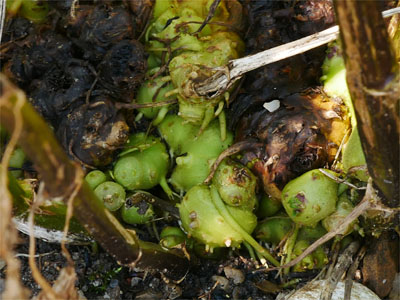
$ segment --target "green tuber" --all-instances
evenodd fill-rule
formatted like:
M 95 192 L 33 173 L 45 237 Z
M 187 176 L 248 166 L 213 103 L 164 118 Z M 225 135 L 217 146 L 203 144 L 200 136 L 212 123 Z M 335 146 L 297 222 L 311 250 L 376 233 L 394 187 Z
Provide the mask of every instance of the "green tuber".
M 174 88 L 172 84 L 164 81 L 162 77 L 158 77 L 152 80 L 148 80 L 143 83 L 137 92 L 136 101 L 139 104 L 155 103 L 170 100 L 173 98 L 171 97 L 166 97 L 165 94 L 170 91 Z M 153 123 L 156 127 L 168 111 L 168 106 L 164 106 L 162 107 L 139 108 L 138 111 L 142 114 L 149 119 L 155 119 Z
M 189 124 L 183 119 L 176 115 L 167 115 L 163 121 L 158 125 L 158 130 L 161 136 L 165 141 L 168 145 L 171 151 L 174 156 L 178 156 L 183 154 L 187 152 L 196 138 L 197 131 L 197 127 L 191 124 Z
M 351 120 L 353 129 L 355 128 L 357 123 L 356 122 L 354 109 L 350 95 L 347 85 L 346 78 L 346 71 L 340 45 L 335 42 L 330 45 L 325 60 L 322 67 L 323 75 L 321 79 L 324 85 L 323 87 L 324 91 L 329 97 L 334 98 L 338 98 L 342 99 L 350 111 Z
M 279 244 L 285 236 L 287 236 L 294 227 L 293 221 L 285 214 L 281 214 L 274 216 L 260 222 L 258 224 L 254 232 L 255 237 L 259 240 L 266 242 L 271 243 L 275 245 Z
M 159 58 L 164 57 L 168 62 L 169 77 L 174 87 L 170 94 L 177 94 L 179 106 L 179 115 L 186 120 L 197 125 L 201 125 L 199 133 L 203 131 L 214 118 L 219 117 L 221 125 L 221 136 L 224 140 L 225 124 L 226 126 L 225 115 L 222 109 L 224 102 L 228 99 L 228 95 L 222 95 L 211 100 L 200 96 L 193 90 L 193 82 L 201 80 L 211 75 L 212 68 L 224 66 L 231 60 L 239 57 L 244 51 L 244 44 L 237 33 L 242 23 L 242 19 L 239 15 L 232 17 L 236 10 L 241 10 L 241 5 L 235 1 L 221 1 L 216 8 L 211 22 L 202 26 L 203 21 L 207 18 L 210 8 L 214 1 L 208 0 L 197 0 L 167 1 L 157 0 L 154 7 L 153 18 L 145 34 L 147 49 L 150 54 Z
M 102 200 L 106 208 L 111 211 L 117 211 L 124 203 L 126 194 L 124 188 L 120 184 L 110 181 L 105 181 L 96 187 L 94 191 L 95 195 L 101 200 Z
M 352 203 L 348 198 L 347 194 L 343 193 L 339 198 L 336 207 L 336 211 L 321 221 L 322 225 L 327 231 L 331 231 L 335 230 L 352 211 L 354 207 Z M 349 225 L 343 232 L 339 233 L 344 236 L 349 234 L 353 231 L 356 226 L 357 220 Z
M 197 185 L 190 189 L 186 194 L 179 206 L 179 210 L 182 223 L 182 226 L 189 236 L 194 238 L 211 249 L 217 247 L 238 247 L 245 239 L 242 233 L 233 228 L 227 218 L 219 211 L 214 202 L 213 198 L 218 197 L 218 193 L 216 190 L 212 193 L 213 186 L 209 187 L 205 185 Z M 225 206 L 226 209 L 235 222 L 239 222 L 238 226 L 249 235 L 253 231 L 257 223 L 256 216 L 250 210 L 239 207 Z M 214 195 L 216 191 L 217 196 Z
M 26 156 L 22 148 L 18 147 L 13 151 L 9 161 L 9 165 L 8 165 L 11 170 L 11 174 L 16 178 L 18 178 L 22 177 L 23 173 L 21 169 L 26 160 Z M 14 170 L 11 169 L 16 169 Z
M 113 174 L 116 181 L 128 190 L 149 189 L 159 184 L 170 197 L 172 196 L 172 192 L 168 186 L 166 180 L 169 164 L 169 157 L 165 146 L 160 139 L 153 136 L 148 136 L 144 133 L 138 133 L 130 136 L 129 140 L 126 146 L 127 150 L 123 152 L 115 164 Z
M 255 192 L 257 183 L 256 177 L 251 172 L 248 168 L 230 159 L 225 159 L 219 166 L 213 177 L 212 182 L 217 189 L 221 197 L 225 203 L 231 206 L 245 206 L 251 209 L 253 209 L 257 201 Z
M 226 205 L 219 195 L 218 190 L 212 183 L 210 186 L 202 185 L 197 185 L 189 190 L 179 205 L 179 210 L 183 229 L 187 232 L 188 236 L 192 237 L 202 244 L 204 244 L 207 251 L 211 251 L 217 247 L 239 247 L 242 242 L 246 242 L 246 248 L 254 249 L 260 259 L 266 259 L 276 266 L 279 266 L 279 262 L 273 257 L 269 251 L 264 248 L 250 235 L 257 224 L 257 219 L 252 210 L 245 206 L 242 207 Z
M 317 169 L 308 172 L 292 180 L 286 185 L 282 191 L 282 203 L 289 217 L 296 223 L 310 227 L 315 226 L 320 221 L 334 212 L 335 212 L 337 199 L 338 187 L 338 183 L 328 177 Z
M 49 10 L 48 2 L 41 0 L 6 0 L 7 13 L 12 15 L 19 14 L 23 17 L 37 23 L 40 23 L 46 21 Z
M 107 177 L 105 173 L 99 170 L 94 170 L 90 172 L 85 176 L 85 181 L 88 183 L 89 187 L 93 190 L 99 185 L 104 182 L 107 181 Z
M 229 131 L 225 140 L 221 142 L 218 122 L 214 121 L 208 126 L 200 136 L 197 136 L 199 126 L 188 123 L 183 119 L 175 115 L 168 115 L 158 126 L 159 133 L 169 146 L 171 152 L 176 158 L 176 166 L 172 173 L 169 181 L 177 192 L 183 193 L 198 184 L 202 183 L 209 174 L 211 165 L 221 152 L 229 147 L 233 140 L 233 136 Z
M 259 204 L 256 215 L 260 218 L 270 217 L 276 214 L 282 207 L 282 203 L 280 199 L 277 199 L 265 193 L 262 193 L 260 201 L 259 199 Z
M 309 227 L 303 227 L 300 229 L 293 249 L 292 258 L 293 259 L 301 254 L 312 244 L 318 239 L 323 236 L 326 232 L 322 226 L 319 224 L 313 228 Z M 314 252 L 308 255 L 297 264 L 293 267 L 292 272 L 301 272 L 313 269 L 320 269 L 327 264 L 329 260 L 322 246 L 319 246 Z
M 125 202 L 121 209 L 121 216 L 124 222 L 132 225 L 137 224 L 142 224 L 146 223 L 150 221 L 154 218 L 155 213 L 152 205 L 143 199 L 140 192 L 135 192 L 127 197 Z
M 157 44 L 156 42 L 170 40 L 170 45 L 172 49 L 179 49 L 181 46 L 184 50 L 197 51 L 202 51 L 202 41 L 197 37 L 191 34 L 191 32 L 195 32 L 199 27 L 201 25 L 194 23 L 196 22 L 200 23 L 204 20 L 196 11 L 189 7 L 183 7 L 177 6 L 176 8 L 168 7 L 158 18 L 154 20 L 149 29 L 151 35 L 149 43 L 153 50 Z M 209 26 L 208 26 L 200 33 L 200 37 L 206 34 L 210 34 L 210 30 Z M 178 14 L 180 18 L 175 18 Z M 170 23 L 167 27 L 164 25 Z M 158 3 L 162 1 L 157 1 Z
M 186 235 L 180 228 L 172 226 L 167 226 L 162 229 L 162 230 L 160 234 L 160 244 L 162 247 L 169 248 L 173 248 L 182 244 L 186 242 L 187 238 Z
M 241 51 L 237 48 L 241 48 L 241 41 L 237 36 L 227 32 L 218 32 L 211 35 L 208 41 L 201 43 L 201 48 L 195 51 L 186 51 L 175 57 L 171 61 L 169 65 L 169 69 L 173 84 L 178 88 L 179 112 L 180 116 L 185 119 L 198 125 L 202 125 L 202 130 L 206 127 L 208 122 L 215 117 L 213 107 L 221 101 L 224 101 L 224 96 L 216 97 L 210 101 L 206 99 L 196 97 L 196 95 L 191 95 L 190 88 L 188 78 L 192 80 L 196 80 L 213 75 L 209 70 L 214 67 L 219 67 L 225 65 L 230 59 L 239 58 Z M 208 117 L 207 112 L 209 108 L 213 116 Z

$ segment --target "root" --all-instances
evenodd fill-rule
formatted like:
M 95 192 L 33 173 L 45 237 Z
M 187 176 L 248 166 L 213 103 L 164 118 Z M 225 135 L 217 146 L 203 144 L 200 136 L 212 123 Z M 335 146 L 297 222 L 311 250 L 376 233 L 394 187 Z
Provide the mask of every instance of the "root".
M 53 290 L 51 286 L 43 276 L 37 266 L 35 260 L 35 248 L 36 248 L 34 232 L 34 218 L 35 210 L 39 208 L 44 188 L 44 184 L 42 183 L 39 188 L 38 195 L 31 206 L 29 215 L 28 219 L 29 229 L 29 265 L 32 272 L 32 276 L 37 283 L 42 289 L 41 294 L 45 295 L 49 299 L 53 299 L 55 300 L 61 297 L 57 295 Z
M 351 131 L 352 130 L 348 129 L 343 137 L 338 149 L 334 158 L 334 160 L 332 164 L 332 167 L 336 167 L 336 165 L 338 162 L 339 157 L 342 151 L 343 147 L 347 141 Z
M 153 126 L 157 126 L 163 121 L 169 110 L 167 106 L 165 106 L 161 108 L 156 117 L 152 122 L 152 124 Z
M 226 120 L 226 116 L 224 111 L 223 111 L 219 114 L 218 119 L 219 119 L 220 131 L 221 141 L 225 141 L 225 140 L 227 136 L 227 132 L 226 128 L 227 128 Z
M 80 189 L 83 182 L 83 177 L 84 175 L 82 169 L 78 168 L 76 168 L 76 175 L 74 185 L 75 186 L 70 196 L 67 201 L 67 210 L 65 219 L 65 223 L 63 231 L 63 238 L 61 243 L 61 247 L 63 255 L 67 259 L 69 266 L 73 267 L 74 263 L 72 259 L 68 250 L 67 250 L 65 245 L 70 223 L 71 218 L 73 214 L 73 202 L 76 196 Z
M 161 66 L 158 71 L 150 77 L 150 80 L 153 80 L 163 73 L 167 71 L 170 63 L 172 59 L 172 50 L 170 46 L 168 44 L 167 51 L 168 55 L 168 59 L 167 62 L 164 62 L 165 58 L 165 53 L 167 52 L 163 52 L 163 62 Z M 163 78 L 169 77 L 170 81 L 171 79 L 169 75 L 167 76 L 166 76 Z
M 68 251 L 65 246 L 66 237 L 73 212 L 73 201 L 81 187 L 83 180 L 83 171 L 77 168 L 76 179 L 73 184 L 75 186 L 67 202 L 67 210 L 64 231 L 64 235 L 61 244 L 62 253 L 67 260 L 68 265 L 62 269 L 56 281 L 53 286 L 50 285 L 40 272 L 35 263 L 35 248 L 34 225 L 34 213 L 39 207 L 43 201 L 43 197 L 44 183 L 39 188 L 38 196 L 31 207 L 28 221 L 30 234 L 29 235 L 30 244 L 29 245 L 29 264 L 31 268 L 33 277 L 40 286 L 42 290 L 36 299 L 40 300 L 59 299 L 71 299 L 75 300 L 80 298 L 75 287 L 76 275 L 74 267 L 74 263 Z
M 200 136 L 204 131 L 213 119 L 214 117 L 214 107 L 208 107 L 205 112 L 204 115 L 204 117 L 200 128 L 196 136 L 196 138 Z
M 207 16 L 201 25 L 198 29 L 198 30 L 193 33 L 192 34 L 192 35 L 196 35 L 196 34 L 201 32 L 202 30 L 214 16 L 216 10 L 221 1 L 222 0 L 214 0 L 210 7 L 209 11 Z
M 177 88 L 175 89 L 174 89 L 170 91 L 165 93 L 164 96 L 166 98 L 167 98 L 174 95 L 179 94 L 179 89 Z
M 341 179 L 328 172 L 324 169 L 321 169 L 320 167 L 319 171 L 326 176 L 331 179 L 338 183 L 342 183 L 354 189 L 359 190 L 364 190 L 367 188 L 363 187 L 358 187 L 351 183 L 346 181 L 347 180 Z
M 13 225 L 12 218 L 12 212 L 13 200 L 8 188 L 8 175 L 7 168 L 10 158 L 20 136 L 22 131 L 22 126 L 23 122 L 21 112 L 22 105 L 24 105 L 23 96 L 20 92 L 16 98 L 16 103 L 13 112 L 15 116 L 14 121 L 14 129 L 12 133 L 11 138 L 5 150 L 0 167 L 0 208 L 2 213 L 0 220 L 0 232 L 2 233 L 0 236 L 0 257 L 3 258 L 7 265 L 7 273 L 5 284 L 5 289 L 2 295 L 3 299 L 26 299 L 28 296 L 28 291 L 21 285 L 20 274 L 20 263 L 14 256 L 14 247 L 18 241 L 17 231 Z M 7 94 L 3 94 L 2 97 L 7 97 Z
M 144 104 L 133 103 L 127 104 L 129 103 L 116 103 L 115 106 L 118 109 L 132 109 L 147 108 L 160 107 L 167 106 L 172 104 L 176 104 L 178 102 L 177 99 L 171 99 L 173 100 L 162 101 L 154 103 L 142 103 Z

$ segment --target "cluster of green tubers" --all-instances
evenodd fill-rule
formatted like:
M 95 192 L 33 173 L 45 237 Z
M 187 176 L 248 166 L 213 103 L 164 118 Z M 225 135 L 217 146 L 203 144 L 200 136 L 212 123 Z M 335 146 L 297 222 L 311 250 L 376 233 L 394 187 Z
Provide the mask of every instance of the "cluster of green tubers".
M 225 159 L 218 167 L 209 185 L 203 183 L 210 173 L 212 165 L 221 153 L 234 143 L 233 133 L 226 130 L 225 117 L 223 107 L 226 99 L 222 96 L 209 101 L 195 95 L 188 83 L 209 76 L 211 68 L 225 65 L 229 60 L 239 57 L 243 52 L 243 42 L 237 34 L 228 28 L 240 25 L 240 20 L 232 21 L 226 1 L 222 1 L 215 13 L 213 24 L 208 24 L 198 34 L 194 34 L 207 16 L 212 0 L 190 1 L 179 1 L 168 0 L 155 2 L 153 17 L 145 34 L 148 53 L 149 79 L 142 84 L 137 93 L 134 103 L 145 104 L 165 102 L 176 99 L 179 105 L 179 114 L 170 114 L 170 105 L 138 108 L 137 121 L 142 117 L 150 119 L 158 132 L 154 134 L 133 133 L 109 171 L 94 170 L 85 175 L 86 182 L 110 212 L 119 212 L 123 222 L 133 225 L 151 223 L 157 216 L 154 206 L 142 197 L 143 190 L 149 190 L 159 186 L 173 202 L 178 194 L 182 199 L 177 205 L 180 214 L 181 228 L 169 226 L 164 228 L 160 235 L 160 245 L 166 248 L 174 248 L 183 245 L 200 253 L 204 250 L 211 253 L 225 247 L 239 248 L 243 244 L 257 255 L 253 258 L 266 259 L 278 267 L 281 262 L 258 242 L 265 242 L 275 247 L 284 243 L 284 255 L 288 254 L 292 260 L 324 234 L 335 229 L 355 207 L 348 194 L 349 190 L 338 182 L 339 174 L 327 169 L 312 170 L 290 181 L 282 190 L 281 200 L 259 192 L 257 179 L 248 168 L 231 159 Z M 343 61 L 339 54 L 326 59 L 323 78 L 325 91 L 330 97 L 341 97 L 349 108 L 352 119 L 352 129 L 357 127 L 349 94 L 346 87 Z M 336 168 L 346 175 L 351 168 L 366 165 L 357 130 L 355 128 L 349 135 Z M 328 260 L 324 246 L 319 246 L 315 251 L 292 268 L 294 272 L 324 267 Z M 17 178 L 21 177 L 26 155 L 17 147 L 11 158 L 9 167 L 16 168 L 10 172 Z M 7 6 L 21 6 L 21 14 L 30 9 L 28 1 L 7 1 Z M 168 76 L 150 77 L 159 72 L 165 60 L 169 60 Z M 356 221 L 340 234 L 346 237 L 358 228 Z M 356 172 L 357 180 L 366 181 L 367 175 L 363 172 Z M 42 12 L 38 9 L 38 15 L 32 15 L 30 19 L 39 19 Z M 338 51 L 338 45 L 333 45 L 331 49 Z
M 179 105 L 179 115 L 186 121 L 200 126 L 199 132 L 204 131 L 212 120 L 218 116 L 221 124 L 221 137 L 225 139 L 226 123 L 223 105 L 229 94 L 212 99 L 208 99 L 198 96 L 193 89 L 192 83 L 210 76 L 212 68 L 224 65 L 230 60 L 240 57 L 244 52 L 244 44 L 240 37 L 235 31 L 241 27 L 242 23 L 241 18 L 233 17 L 232 10 L 241 5 L 233 0 L 229 3 L 222 1 L 215 10 L 212 23 L 207 24 L 198 32 L 201 25 L 206 18 L 213 3 L 213 0 L 189 1 L 183 1 L 167 0 L 155 2 L 152 18 L 145 34 L 146 49 L 149 54 L 148 63 L 149 69 L 148 74 L 150 79 L 145 82 L 139 90 L 136 101 L 140 104 L 161 102 L 176 99 Z M 147 118 L 153 119 L 153 125 L 158 125 L 165 116 L 169 109 L 169 104 L 162 107 L 141 108 L 139 118 L 143 115 Z M 168 61 L 167 70 L 163 70 L 164 63 Z M 166 76 L 159 75 L 166 72 Z
M 211 165 L 221 152 L 229 147 L 233 141 L 233 137 L 232 133 L 228 132 L 224 141 L 221 140 L 218 122 L 214 121 L 199 135 L 198 134 L 200 127 L 187 122 L 179 116 L 175 115 L 168 115 L 161 123 L 158 127 L 158 131 L 169 147 L 171 155 L 175 158 L 176 165 L 170 177 L 170 182 L 176 191 L 182 194 L 194 186 L 203 182 L 210 172 Z
M 86 175 L 85 180 L 108 210 L 119 213 L 121 218 L 125 223 L 133 225 L 151 223 L 157 216 L 153 206 L 142 197 L 143 190 L 149 190 L 159 185 L 171 200 L 176 199 L 176 195 L 184 196 L 178 205 L 180 217 L 181 228 L 169 226 L 164 228 L 160 235 L 160 245 L 166 248 L 186 247 L 200 254 L 218 252 L 222 248 L 238 248 L 244 245 L 256 253 L 255 258 L 267 259 L 273 264 L 278 265 L 282 263 L 277 260 L 277 255 L 272 254 L 259 244 L 260 241 L 274 246 L 285 245 L 283 254 L 289 253 L 292 259 L 299 255 L 316 240 L 327 232 L 334 230 L 353 209 L 355 205 L 349 195 L 349 188 L 340 182 L 340 174 L 327 169 L 317 169 L 309 171 L 286 184 L 280 200 L 259 191 L 257 179 L 246 166 L 241 165 L 233 159 L 226 158 L 218 167 L 209 186 L 203 183 L 209 174 L 213 163 L 221 153 L 233 144 L 233 134 L 228 131 L 223 141 L 218 121 L 214 120 L 201 132 L 201 124 L 194 124 L 177 115 L 164 112 L 163 117 L 153 124 L 157 130 L 156 136 L 142 132 L 132 134 L 109 171 L 93 170 Z M 356 132 L 351 134 L 345 146 L 341 163 L 337 167 L 344 175 L 352 167 L 364 163 L 362 153 L 359 147 L 359 138 Z M 303 271 L 322 267 L 328 260 L 324 246 L 319 246 L 316 251 L 309 255 L 293 267 L 292 271 Z M 157 78 L 154 83 L 140 89 L 138 98 L 142 97 L 143 101 L 156 94 L 159 88 L 167 92 L 173 89 L 171 83 L 167 83 Z M 21 169 L 26 159 L 22 150 L 18 147 L 12 155 L 10 162 L 11 174 L 18 178 L 22 176 Z M 156 118 L 160 108 L 146 108 L 139 111 L 147 118 Z M 359 228 L 356 221 L 340 234 L 346 237 Z M 330 83 L 329 78 L 337 79 L 338 70 L 334 68 L 335 73 L 325 77 L 326 83 Z M 359 155 L 354 159 L 347 149 L 355 149 Z M 357 173 L 356 179 L 365 178 L 365 174 Z M 160 101 L 166 99 L 160 96 Z

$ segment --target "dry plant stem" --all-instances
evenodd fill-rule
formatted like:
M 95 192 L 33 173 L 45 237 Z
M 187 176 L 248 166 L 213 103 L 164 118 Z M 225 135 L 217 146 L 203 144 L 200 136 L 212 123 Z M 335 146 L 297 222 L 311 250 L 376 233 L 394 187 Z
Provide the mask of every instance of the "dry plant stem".
M 66 247 L 67 234 L 68 234 L 70 222 L 71 219 L 73 214 L 73 202 L 77 195 L 81 187 L 83 180 L 83 174 L 82 170 L 78 168 L 78 172 L 80 171 L 82 172 L 82 176 L 76 176 L 76 179 L 80 178 L 80 181 L 74 182 L 75 189 L 73 191 L 66 202 L 67 202 L 67 210 L 65 219 L 65 223 L 63 231 L 63 236 L 61 244 L 62 253 L 67 260 L 69 266 L 74 267 L 74 263 L 69 252 Z
M 17 231 L 13 225 L 12 218 L 13 200 L 8 188 L 8 172 L 6 167 L 8 164 L 12 153 L 15 147 L 22 130 L 21 126 L 16 126 L 7 147 L 6 148 L 0 166 L 0 209 L 1 213 L 0 222 L 0 257 L 3 258 L 7 265 L 5 289 L 1 296 L 4 299 L 28 299 L 29 292 L 21 285 L 20 274 L 20 261 L 14 257 L 14 248 L 18 241 Z M 22 101 L 18 101 L 14 107 L 14 111 L 16 119 L 21 119 L 20 109 L 23 103 Z
M 248 56 L 230 61 L 227 67 L 217 69 L 215 74 L 203 82 L 194 85 L 195 90 L 199 96 L 205 96 L 210 98 L 218 96 L 222 94 L 239 79 L 246 73 L 268 64 L 270 64 L 301 53 L 325 44 L 336 39 L 338 35 L 338 30 L 337 25 L 326 30 L 292 42 Z
M 382 192 L 385 197 L 384 204 L 390 207 L 398 206 L 400 179 L 399 175 L 400 155 L 399 143 L 400 129 L 399 103 L 400 95 L 400 81 L 399 66 L 396 61 L 395 53 L 391 45 L 385 23 L 379 11 L 379 1 L 342 1 L 334 0 L 337 19 L 339 23 L 347 74 L 347 81 L 356 114 L 360 136 L 368 167 L 368 171 L 378 189 Z
M 56 140 L 53 133 L 44 121 L 26 101 L 25 95 L 13 86 L 4 76 L 0 74 L 0 92 L 0 116 L 1 124 L 5 126 L 9 132 L 13 132 L 16 125 L 23 127 L 19 139 L 19 144 L 27 155 L 31 159 L 46 185 L 46 191 L 53 197 L 64 197 L 73 193 L 77 182 L 82 181 L 82 173 L 77 164 L 69 160 L 64 151 Z M 188 263 L 186 259 L 169 251 L 164 250 L 156 244 L 148 243 L 141 244 L 135 236 L 125 230 L 119 222 L 104 206 L 96 197 L 87 184 L 83 183 L 73 202 L 74 214 L 77 218 L 100 244 L 121 264 L 126 266 L 144 268 L 149 271 L 163 271 L 168 278 L 180 278 L 186 274 L 188 267 Z M 16 123 L 15 104 L 24 101 L 20 110 L 21 116 L 20 121 Z
M 61 298 L 61 295 L 57 295 L 48 282 L 43 276 L 37 266 L 35 260 L 35 250 L 36 246 L 34 232 L 33 233 L 34 221 L 34 214 L 36 209 L 38 209 L 42 201 L 38 200 L 42 198 L 40 196 L 35 198 L 32 206 L 31 206 L 28 220 L 30 232 L 29 235 L 29 260 L 28 258 L 30 268 L 32 272 L 32 275 L 34 279 L 42 289 L 42 293 L 46 295 L 48 299 L 55 300 Z M 39 190 L 39 195 L 43 194 L 43 189 L 44 185 L 43 184 Z
M 327 279 L 326 277 L 326 282 L 322 290 L 320 297 L 321 300 L 331 300 L 334 291 L 338 283 L 341 279 L 343 275 L 349 267 L 353 262 L 353 256 L 358 250 L 361 244 L 357 241 L 355 241 L 350 244 L 340 256 L 337 262 L 333 271 Z
M 6 0 L 0 0 L 0 45 L 1 43 L 3 32 L 4 27 L 6 12 Z
M 367 250 L 367 246 L 363 246 L 359 252 L 355 260 L 349 269 L 346 276 L 345 287 L 344 299 L 342 300 L 350 300 L 351 298 L 351 291 L 353 283 L 353 278 L 356 272 L 360 262 L 363 258 Z
M 218 96 L 222 94 L 233 85 L 234 82 L 242 77 L 246 73 L 266 65 L 294 56 L 323 45 L 335 40 L 338 36 L 339 32 L 339 26 L 334 26 L 325 30 L 300 39 L 289 43 L 260 52 L 256 54 L 233 60 L 230 61 L 227 66 L 221 67 L 215 69 L 215 74 L 202 82 L 194 84 L 194 91 L 200 96 L 211 98 Z M 400 13 L 400 8 L 393 8 L 382 13 L 383 17 L 388 17 L 398 13 Z M 378 9 L 375 14 L 380 14 Z
M 333 241 L 333 246 L 330 253 L 334 252 L 333 253 L 333 255 L 331 254 L 332 257 L 331 262 L 328 269 L 327 270 L 325 278 L 331 277 L 330 276 L 333 271 L 334 267 L 335 266 L 339 255 L 340 249 L 340 243 L 339 239 L 336 238 L 334 242 Z

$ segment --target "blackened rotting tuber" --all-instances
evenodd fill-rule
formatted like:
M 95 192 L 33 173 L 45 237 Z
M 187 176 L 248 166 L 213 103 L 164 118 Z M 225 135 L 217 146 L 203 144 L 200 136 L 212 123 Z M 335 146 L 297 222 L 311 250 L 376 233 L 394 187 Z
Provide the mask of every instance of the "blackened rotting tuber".
M 288 181 L 312 169 L 319 168 L 332 162 L 349 124 L 346 107 L 341 103 L 327 97 L 317 89 L 309 89 L 301 93 L 297 93 L 287 97 L 280 102 L 280 107 L 272 113 L 261 104 L 255 104 L 244 114 L 237 127 L 236 136 L 236 142 L 246 141 L 263 146 L 254 148 L 243 155 L 242 162 L 246 165 L 251 165 L 254 172 L 260 176 L 266 192 L 276 198 L 280 198 L 280 192 Z
M 32 80 L 42 77 L 45 72 L 57 66 L 60 67 L 72 58 L 72 43 L 66 38 L 50 30 L 43 30 L 31 32 L 26 38 L 10 47 L 7 52 L 3 54 L 2 61 L 6 75 L 23 89 L 27 90 L 28 86 Z
M 27 93 L 29 100 L 44 118 L 51 123 L 65 148 L 72 157 L 86 166 L 103 166 L 112 162 L 114 151 L 122 146 L 127 141 L 129 129 L 123 115 L 115 106 L 115 102 L 131 102 L 138 87 L 142 84 L 147 67 L 147 56 L 142 45 L 136 39 L 149 18 L 143 13 L 151 11 L 152 3 L 144 0 L 133 4 L 126 1 L 85 1 L 71 10 L 72 1 L 62 1 L 50 4 L 52 12 L 48 14 L 46 23 L 33 25 L 22 18 L 9 19 L 5 27 L 4 39 L 7 43 L 1 52 L 0 61 L 7 76 Z
M 57 131 L 57 135 L 61 140 L 62 144 L 75 159 L 87 165 L 93 166 L 103 166 L 112 162 L 113 156 L 113 152 L 127 141 L 128 137 L 129 129 L 122 114 L 118 112 L 111 101 L 107 97 L 99 96 L 88 105 L 84 104 L 71 111 L 61 122 Z
M 56 66 L 47 70 L 43 77 L 38 79 L 33 80 L 30 86 L 29 100 L 45 119 L 53 123 L 58 122 L 59 118 L 68 114 L 72 108 L 83 104 L 86 93 L 90 88 L 94 79 L 93 73 L 89 69 L 88 67 L 77 64 L 72 61 L 63 68 Z
M 3 35 L 1 40 L 3 45 L 8 45 L 15 40 L 17 40 L 26 37 L 32 30 L 32 22 L 22 17 L 15 17 L 8 20 L 7 21 L 4 25 L 3 31 Z M 0 53 L 1 56 L 3 54 L 1 53 Z
M 104 86 L 108 93 L 109 93 L 120 101 L 125 102 L 130 102 L 132 99 L 136 90 L 144 80 L 144 75 L 147 69 L 147 66 L 145 54 L 143 46 L 137 40 L 123 40 L 112 47 L 108 52 L 102 61 L 99 66 L 100 80 L 101 85 Z
M 251 167 L 255 174 L 259 176 L 267 193 L 276 199 L 280 199 L 281 190 L 290 180 L 312 169 L 326 166 L 332 161 L 349 124 L 346 107 L 334 99 L 330 99 L 317 88 L 312 90 L 309 86 L 318 86 L 323 61 L 325 57 L 325 47 L 320 47 L 308 52 L 271 64 L 248 73 L 237 99 L 231 107 L 229 118 L 231 128 L 236 128 L 236 142 L 247 144 L 246 148 L 250 150 L 243 154 L 242 162 Z M 247 54 L 251 54 L 278 46 L 326 29 L 334 24 L 334 13 L 331 0 L 321 1 L 309 0 L 292 2 L 288 1 L 273 1 L 260 0 L 244 2 L 249 21 L 246 39 Z M 271 101 L 280 103 L 274 110 L 267 107 Z
M 77 11 L 76 18 L 70 17 L 67 33 L 71 38 L 76 39 L 75 43 L 80 47 L 83 52 L 83 58 L 89 60 L 94 63 L 101 61 L 106 53 L 112 46 L 125 39 L 133 39 L 135 36 L 135 31 L 134 24 L 129 11 L 122 6 L 113 6 L 101 3 L 95 6 L 80 6 Z

